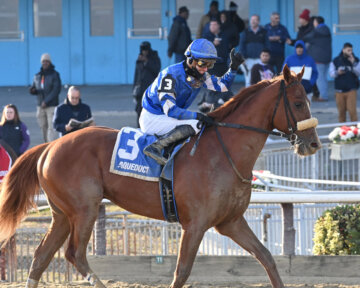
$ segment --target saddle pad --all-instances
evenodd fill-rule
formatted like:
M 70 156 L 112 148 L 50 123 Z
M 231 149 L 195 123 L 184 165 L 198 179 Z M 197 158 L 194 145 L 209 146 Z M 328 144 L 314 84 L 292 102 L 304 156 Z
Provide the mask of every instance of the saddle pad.
M 157 140 L 156 136 L 145 134 L 138 129 L 128 127 L 124 127 L 119 131 L 112 155 L 110 168 L 110 172 L 117 174 L 154 182 L 158 181 L 161 171 L 161 166 L 153 159 L 143 154 L 143 150 L 146 146 L 151 144 Z
M 6 150 L 1 146 L 0 147 L 0 184 L 7 173 L 8 173 L 12 165 L 12 160 L 10 156 Z

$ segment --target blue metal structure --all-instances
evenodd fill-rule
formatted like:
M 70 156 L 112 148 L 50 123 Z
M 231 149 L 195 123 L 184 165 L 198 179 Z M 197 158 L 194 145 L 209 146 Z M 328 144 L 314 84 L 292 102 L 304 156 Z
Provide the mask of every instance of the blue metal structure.
M 56 37 L 35 37 L 34 33 L 33 0 L 18 0 L 19 30 L 23 32 L 23 39 L 0 39 L 0 55 L 2 55 L 0 65 L 0 86 L 9 86 L 30 85 L 33 75 L 40 69 L 40 57 L 42 53 L 47 52 L 51 54 L 56 69 L 60 72 L 63 83 L 74 84 L 132 84 L 136 59 L 139 52 L 139 44 L 145 40 L 151 42 L 153 48 L 159 52 L 163 69 L 174 61 L 167 57 L 167 34 L 171 27 L 172 21 L 178 7 L 189 2 L 184 0 L 160 0 L 160 21 L 159 34 L 155 37 L 132 35 L 134 11 L 133 6 L 135 0 L 113 0 L 114 24 L 114 32 L 112 36 L 91 36 L 90 29 L 90 0 L 62 0 L 62 36 Z M 294 18 L 299 16 L 294 14 L 294 0 L 248 0 L 249 10 L 249 15 L 256 14 L 260 15 L 262 24 L 268 24 L 271 12 L 279 10 L 281 17 L 281 23 L 287 27 L 291 36 L 296 37 Z M 318 0 L 319 14 L 325 18 L 325 23 L 332 29 L 333 24 L 339 23 L 339 0 Z M 333 57 L 341 51 L 344 42 L 352 42 L 356 56 L 360 54 L 360 31 L 358 30 L 351 34 L 333 34 Z M 203 14 L 207 13 L 211 0 L 203 0 Z M 225 9 L 226 0 L 218 0 L 220 10 Z M 293 52 L 293 47 L 287 46 L 285 53 L 289 54 Z

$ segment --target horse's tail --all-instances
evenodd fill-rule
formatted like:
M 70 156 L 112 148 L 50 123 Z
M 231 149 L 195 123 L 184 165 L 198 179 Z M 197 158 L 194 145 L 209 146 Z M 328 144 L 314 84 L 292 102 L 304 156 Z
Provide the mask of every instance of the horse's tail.
M 49 143 L 45 143 L 29 150 L 16 160 L 15 164 L 11 168 L 8 174 L 4 178 L 4 180 L 1 186 L 0 199 L 0 243 L 9 239 L 14 234 L 15 230 L 24 216 L 31 207 L 34 207 L 34 196 L 39 193 L 39 181 L 37 173 L 37 162 L 43 152 Z

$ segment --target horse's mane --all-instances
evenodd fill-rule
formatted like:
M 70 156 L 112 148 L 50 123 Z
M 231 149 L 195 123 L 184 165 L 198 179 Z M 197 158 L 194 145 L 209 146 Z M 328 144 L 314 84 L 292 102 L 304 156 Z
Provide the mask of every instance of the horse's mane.
M 247 99 L 252 96 L 256 94 L 256 93 L 264 88 L 269 86 L 275 82 L 279 81 L 284 79 L 282 74 L 270 80 L 264 80 L 258 83 L 247 88 L 242 89 L 239 93 L 226 102 L 220 107 L 214 111 L 209 113 L 208 115 L 218 121 L 219 121 L 223 120 L 226 116 L 232 113 L 238 107 Z

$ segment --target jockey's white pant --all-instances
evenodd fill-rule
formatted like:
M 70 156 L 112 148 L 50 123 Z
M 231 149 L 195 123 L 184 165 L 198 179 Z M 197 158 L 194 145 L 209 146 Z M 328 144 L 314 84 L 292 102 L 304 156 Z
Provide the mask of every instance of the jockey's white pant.
M 140 128 L 143 133 L 154 135 L 154 134 L 159 135 L 163 135 L 174 129 L 176 126 L 185 125 L 191 125 L 197 134 L 201 130 L 197 126 L 198 120 L 194 119 L 180 120 L 168 116 L 164 114 L 158 115 L 151 113 L 143 108 L 139 120 Z

